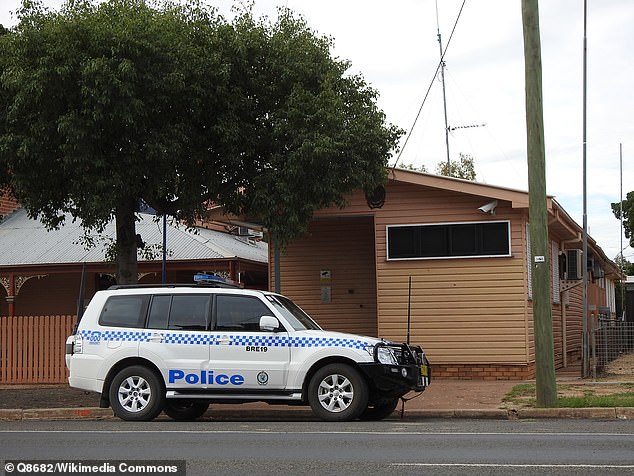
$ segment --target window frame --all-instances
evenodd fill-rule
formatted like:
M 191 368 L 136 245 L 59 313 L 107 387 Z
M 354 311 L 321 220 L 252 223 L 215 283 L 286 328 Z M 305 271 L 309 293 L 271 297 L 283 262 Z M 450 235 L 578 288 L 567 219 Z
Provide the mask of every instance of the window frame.
M 170 307 L 168 315 L 167 328 L 166 330 L 176 332 L 185 331 L 202 332 L 209 331 L 212 312 L 213 301 L 213 297 L 211 294 L 201 293 L 175 293 L 171 295 Z M 173 327 L 172 318 L 172 311 L 174 308 L 174 298 L 182 298 L 201 297 L 201 296 L 205 298 L 207 302 L 205 310 L 205 321 L 204 326 L 200 326 L 199 328 L 180 327 Z
M 214 332 L 223 333 L 243 333 L 266 332 L 261 330 L 259 327 L 259 319 L 264 315 L 275 316 L 268 304 L 258 296 L 237 294 L 233 293 L 214 293 L 212 313 L 210 324 L 210 330 Z M 240 328 L 231 329 L 226 326 L 222 328 L 218 326 L 218 299 L 224 297 L 228 297 L 234 299 L 243 299 L 254 300 L 260 303 L 268 312 L 265 314 L 258 316 L 258 322 L 254 323 L 257 327 L 257 329 Z
M 405 224 L 396 224 L 386 225 L 386 261 L 401 261 L 424 260 L 466 259 L 493 258 L 507 258 L 512 256 L 511 227 L 511 220 L 491 220 L 489 221 L 472 221 L 450 222 L 419 223 Z M 446 227 L 470 225 L 478 226 L 488 224 L 506 224 L 507 228 L 507 232 L 508 252 L 504 254 L 485 254 L 463 255 L 447 256 L 449 255 L 437 256 L 426 256 L 404 257 L 394 258 L 390 257 L 390 229 L 394 228 L 415 227 Z
M 147 303 L 146 310 L 145 329 L 174 332 L 209 332 L 212 316 L 213 294 L 201 293 L 155 293 L 147 296 L 151 296 Z M 205 324 L 204 328 L 181 328 L 171 327 L 172 310 L 175 297 L 191 297 L 193 296 L 204 296 L 207 300 L 207 307 L 205 313 Z M 153 304 L 156 298 L 169 298 L 169 304 L 167 310 L 167 320 L 164 326 L 152 326 L 150 321 Z
M 131 294 L 127 295 L 112 295 L 107 298 L 99 314 L 98 322 L 99 326 L 106 327 L 140 329 L 144 329 L 146 324 L 148 308 L 149 308 L 150 296 L 142 294 Z M 141 300 L 141 306 L 139 310 L 138 320 L 136 324 L 113 323 L 104 321 L 104 314 L 109 302 L 120 301 L 133 298 Z

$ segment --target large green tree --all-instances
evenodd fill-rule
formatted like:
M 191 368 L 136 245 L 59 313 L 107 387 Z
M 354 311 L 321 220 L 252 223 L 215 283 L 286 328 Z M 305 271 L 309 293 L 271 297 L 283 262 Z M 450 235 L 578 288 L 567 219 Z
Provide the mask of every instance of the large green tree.
M 333 59 L 330 52 L 332 44 L 331 39 L 317 36 L 301 18 L 297 18 L 288 10 L 282 9 L 275 24 L 265 19 L 257 21 L 246 11 L 233 22 L 228 54 L 233 60 L 230 83 L 239 89 L 244 102 L 239 105 L 239 125 L 234 132 L 237 153 L 232 159 L 240 172 L 239 191 L 234 199 L 225 201 L 225 209 L 238 213 L 250 213 L 260 218 L 278 241 L 285 241 L 303 231 L 314 210 L 329 205 L 344 206 L 344 193 L 359 187 L 369 192 L 385 181 L 385 168 L 402 132 L 398 128 L 386 124 L 384 114 L 376 106 L 377 92 L 368 86 L 360 75 L 346 75 L 350 63 Z
M 255 18 L 247 9 L 230 22 L 198 2 L 151 4 L 143 0 L 68 0 L 59 11 L 46 11 L 38 0 L 24 0 L 18 25 L 0 37 L 0 185 L 8 188 L 33 217 L 38 216 L 51 228 L 62 226 L 65 212 L 82 221 L 84 228 L 100 230 L 114 217 L 117 225 L 117 282 L 136 283 L 135 209 L 141 199 L 163 213 L 191 222 L 202 216 L 210 202 L 224 206 L 228 211 L 258 217 L 278 241 L 284 242 L 302 233 L 314 210 L 327 205 L 343 205 L 345 194 L 355 188 L 373 189 L 385 180 L 385 167 L 402 131 L 386 123 L 384 115 L 376 106 L 376 92 L 359 76 L 346 75 L 349 64 L 331 57 L 331 40 L 314 33 L 303 20 L 287 10 L 281 10 L 276 21 Z

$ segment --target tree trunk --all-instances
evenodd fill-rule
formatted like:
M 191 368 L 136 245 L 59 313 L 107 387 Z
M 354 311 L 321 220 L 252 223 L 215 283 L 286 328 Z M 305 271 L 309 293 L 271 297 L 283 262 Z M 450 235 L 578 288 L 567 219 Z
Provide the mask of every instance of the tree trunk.
M 136 203 L 136 199 L 128 199 L 121 202 L 115 211 L 116 226 L 117 274 L 116 276 L 117 284 L 136 284 L 138 280 L 137 271 L 137 243 L 135 226 L 136 222 L 135 215 Z

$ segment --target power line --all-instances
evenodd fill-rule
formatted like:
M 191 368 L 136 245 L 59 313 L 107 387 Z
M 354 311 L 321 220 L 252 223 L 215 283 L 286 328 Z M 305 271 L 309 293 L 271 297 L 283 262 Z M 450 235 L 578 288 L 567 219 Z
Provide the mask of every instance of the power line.
M 466 0 L 463 1 L 454 24 L 448 41 L 445 47 L 433 76 L 414 121 L 407 135 L 404 143 L 398 155 L 395 163 L 392 168 L 394 170 L 399 162 L 406 147 L 424 106 L 439 71 L 444 62 L 444 58 L 450 44 L 455 31 L 462 12 L 466 2 Z

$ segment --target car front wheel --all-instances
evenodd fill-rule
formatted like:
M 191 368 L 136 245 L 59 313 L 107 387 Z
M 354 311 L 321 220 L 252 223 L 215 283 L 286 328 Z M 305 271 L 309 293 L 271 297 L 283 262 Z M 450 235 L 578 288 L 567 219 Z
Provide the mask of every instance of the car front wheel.
M 314 413 L 321 419 L 328 421 L 347 421 L 355 419 L 366 409 L 368 400 L 368 392 L 367 385 L 358 371 L 349 365 L 343 364 L 329 364 L 318 370 L 312 378 L 308 387 L 308 401 Z

